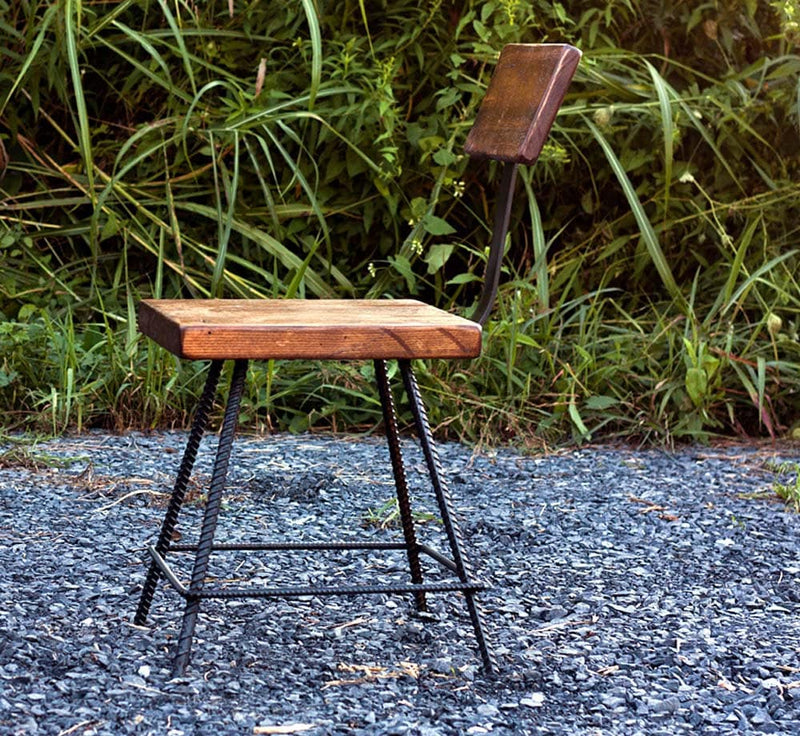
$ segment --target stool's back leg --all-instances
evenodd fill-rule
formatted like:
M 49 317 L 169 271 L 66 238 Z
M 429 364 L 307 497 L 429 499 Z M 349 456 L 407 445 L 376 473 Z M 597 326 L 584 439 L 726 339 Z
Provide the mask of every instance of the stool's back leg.
M 248 360 L 236 360 L 235 364 L 215 461 L 189 589 L 173 672 L 174 676 L 180 676 L 188 663 L 200 604 L 200 597 L 205 581 L 226 479 L 234 435 L 236 430 L 239 407 L 248 365 Z
M 190 433 L 155 549 L 162 558 L 166 555 L 170 545 L 180 511 L 183 504 L 187 487 L 196 458 L 200 442 L 207 426 L 208 418 L 216 392 L 223 361 L 212 361 L 203 392 L 197 407 Z M 155 563 L 151 561 L 133 623 L 144 626 L 161 573 Z
M 452 500 L 447 486 L 445 482 L 440 460 L 434 443 L 427 415 L 411 365 L 408 360 L 400 360 L 399 364 L 406 392 L 410 401 L 417 431 L 450 546 L 457 573 L 462 582 L 468 583 L 472 575 L 469 565 L 463 550 L 464 545 L 460 530 L 452 509 Z M 478 646 L 486 672 L 493 672 L 497 667 L 483 628 L 481 612 L 473 592 L 464 592 L 471 620 L 474 628 Z
M 375 360 L 375 373 L 382 406 L 385 427 L 398 501 L 398 505 L 412 580 L 413 584 L 421 584 L 423 580 L 418 547 L 411 510 L 406 475 L 399 441 L 395 407 L 387 375 L 386 364 L 384 360 Z M 415 591 L 414 596 L 417 610 L 426 612 L 427 606 L 424 591 Z

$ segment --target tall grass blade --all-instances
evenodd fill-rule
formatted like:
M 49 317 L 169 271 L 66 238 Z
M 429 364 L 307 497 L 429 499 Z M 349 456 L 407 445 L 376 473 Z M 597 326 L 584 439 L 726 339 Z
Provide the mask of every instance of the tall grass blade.
M 277 259 L 285 269 L 295 271 L 302 268 L 303 260 L 274 238 L 259 228 L 236 217 L 230 221 L 230 226 L 233 231 L 249 239 Z M 312 269 L 307 269 L 305 273 L 306 285 L 313 294 L 321 298 L 330 298 L 335 296 L 330 286 Z M 182 210 L 203 216 L 212 222 L 218 222 L 218 212 L 215 208 L 197 203 L 175 201 L 176 210 Z
M 369 46 L 371 56 L 374 60 L 375 54 L 372 37 L 369 26 L 368 15 L 364 0 L 359 0 L 359 6 L 364 30 Z
M 659 101 L 663 134 L 664 148 L 664 217 L 668 217 L 670 188 L 672 180 L 673 160 L 674 132 L 672 110 L 670 98 L 675 95 L 662 77 L 649 61 L 644 61 L 651 76 Z
M 741 284 L 727 301 L 722 309 L 721 314 L 724 315 L 746 295 L 746 294 L 763 276 L 771 271 L 778 265 L 797 256 L 800 250 L 792 250 L 773 258 L 763 264 L 755 271 Z
M 752 219 L 739 239 L 733 262 L 728 269 L 728 274 L 723 288 L 719 293 L 704 322 L 708 324 L 716 315 L 719 310 L 726 312 L 732 304 L 732 298 L 734 289 L 742 272 L 745 257 L 757 227 L 760 223 L 760 217 Z
M 74 101 L 78 117 L 78 137 L 81 155 L 88 185 L 88 194 L 93 207 L 96 203 L 96 193 L 94 187 L 94 158 L 92 148 L 91 131 L 83 86 L 76 33 L 81 27 L 81 13 L 80 0 L 65 0 L 65 39 L 69 70 L 71 78 L 74 96 Z M 92 247 L 96 255 L 96 233 L 93 233 L 91 239 Z
M 180 60 L 189 81 L 193 95 L 197 96 L 197 89 L 194 72 L 194 68 L 191 56 L 186 46 L 184 35 L 181 30 L 176 19 L 165 0 L 157 0 L 163 12 L 180 52 Z
M 161 74 L 152 69 L 150 64 L 145 63 L 123 50 L 118 43 L 113 43 L 101 36 L 99 41 L 110 50 L 124 58 L 129 64 L 159 87 L 163 88 L 173 95 L 190 103 L 191 97 L 181 87 L 174 82 L 169 66 L 164 58 L 150 41 L 146 35 L 135 30 L 120 22 L 114 22 L 113 25 L 132 40 L 138 49 L 144 49 L 159 69 Z
M 585 122 L 594 137 L 600 145 L 606 157 L 623 189 L 624 193 L 638 225 L 642 237 L 651 259 L 665 287 L 670 295 L 681 304 L 685 304 L 685 299 L 678 286 L 657 237 L 631 182 L 620 161 L 603 135 L 593 123 L 584 117 Z
M 233 168 L 232 175 L 226 176 L 220 171 L 215 153 L 214 138 L 213 133 L 209 133 L 209 141 L 211 145 L 216 198 L 216 207 L 218 215 L 218 228 L 219 238 L 212 276 L 210 291 L 213 296 L 222 296 L 221 289 L 236 203 L 239 179 L 239 135 L 234 133 Z M 227 200 L 227 209 L 223 212 L 222 192 Z
M 14 95 L 19 86 L 29 71 L 34 62 L 38 61 L 38 56 L 43 44 L 46 39 L 50 25 L 58 9 L 56 5 L 52 5 L 44 13 L 39 27 L 39 31 L 36 36 L 30 50 L 18 72 L 0 108 L 0 117 L 5 110 L 7 105 Z
M 531 185 L 530 176 L 531 172 L 526 172 L 527 176 L 522 176 L 526 192 L 531 223 L 532 239 L 534 254 L 534 260 L 533 271 L 536 277 L 536 289 L 538 305 L 542 311 L 549 309 L 550 299 L 549 277 L 547 257 L 548 244 L 547 244 L 542 223 L 541 214 L 535 194 Z
M 310 82 L 308 108 L 312 109 L 320 87 L 322 72 L 322 62 L 323 58 L 321 32 L 318 12 L 314 0 L 302 0 L 303 9 L 305 13 L 309 29 L 312 47 L 311 84 Z

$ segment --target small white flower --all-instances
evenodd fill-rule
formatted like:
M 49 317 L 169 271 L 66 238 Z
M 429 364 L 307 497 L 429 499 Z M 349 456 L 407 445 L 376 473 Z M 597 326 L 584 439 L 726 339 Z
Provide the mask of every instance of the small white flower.
M 596 124 L 602 127 L 608 126 L 611 121 L 613 114 L 613 105 L 595 110 L 593 117 Z
M 766 319 L 766 326 L 768 331 L 770 335 L 774 336 L 778 334 L 782 328 L 783 324 L 781 317 L 774 313 L 769 313 Z

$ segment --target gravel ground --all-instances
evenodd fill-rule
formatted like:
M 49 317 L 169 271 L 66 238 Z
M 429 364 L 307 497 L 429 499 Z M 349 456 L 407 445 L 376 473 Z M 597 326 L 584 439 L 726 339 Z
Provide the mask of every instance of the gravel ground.
M 7 446 L 0 458 L 0 734 L 333 734 L 553 734 L 800 733 L 800 515 L 787 512 L 771 493 L 777 478 L 794 484 L 791 467 L 778 477 L 771 462 L 800 463 L 800 446 L 691 448 L 672 453 L 598 447 L 527 458 L 510 451 L 478 455 L 457 444 L 440 447 L 475 568 L 495 586 L 482 596 L 502 675 L 483 678 L 463 600 L 455 594 L 431 596 L 432 616 L 420 619 L 403 596 L 207 603 L 200 617 L 191 666 L 184 678 L 170 679 L 169 666 L 180 621 L 180 598 L 159 586 L 147 628 L 130 624 L 145 570 L 145 545 L 153 541 L 185 438 L 180 432 L 116 436 L 92 434 L 39 444 L 33 452 Z M 384 444 L 370 439 L 244 436 L 237 441 L 218 541 L 293 538 L 310 540 L 398 534 L 374 526 L 393 491 Z M 212 559 L 212 572 L 220 578 L 296 581 L 402 574 L 402 558 L 391 553 L 294 560 L 277 553 L 276 557 L 227 555 Z M 204 443 L 182 527 L 188 540 L 202 506 L 201 492 L 215 438 Z M 440 539 L 439 525 L 428 515 L 427 492 L 414 492 L 425 537 Z M 422 460 L 413 443 L 405 443 L 413 488 L 420 488 Z

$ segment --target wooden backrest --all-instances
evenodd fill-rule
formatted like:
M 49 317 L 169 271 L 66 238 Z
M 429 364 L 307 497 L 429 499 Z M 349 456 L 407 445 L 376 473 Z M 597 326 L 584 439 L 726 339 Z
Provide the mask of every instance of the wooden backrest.
M 539 155 L 581 56 L 580 50 L 566 44 L 510 44 L 504 47 L 473 126 L 466 140 L 465 151 L 472 157 L 489 158 L 516 164 L 532 164 Z

